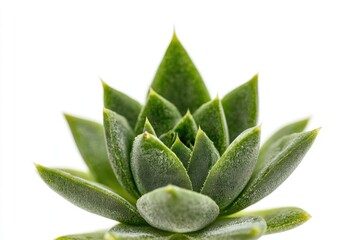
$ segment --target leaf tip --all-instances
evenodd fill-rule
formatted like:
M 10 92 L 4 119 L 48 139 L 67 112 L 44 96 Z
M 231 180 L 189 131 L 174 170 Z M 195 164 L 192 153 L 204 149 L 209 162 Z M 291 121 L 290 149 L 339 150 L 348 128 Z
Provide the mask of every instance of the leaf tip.
M 146 131 L 143 133 L 143 138 L 146 139 L 150 138 L 150 133 Z

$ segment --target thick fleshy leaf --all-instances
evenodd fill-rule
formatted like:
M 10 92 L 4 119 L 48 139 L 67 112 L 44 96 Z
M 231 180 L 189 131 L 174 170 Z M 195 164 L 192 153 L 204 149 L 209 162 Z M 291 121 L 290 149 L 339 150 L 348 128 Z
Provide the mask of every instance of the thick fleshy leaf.
M 204 240 L 216 240 L 220 239 L 233 240 L 255 240 L 261 237 L 265 233 L 266 229 L 266 224 L 263 218 L 255 216 L 244 217 L 234 218 L 221 218 L 206 228 L 198 232 L 194 233 L 187 234 L 191 239 Z
M 307 125 L 309 121 L 309 118 L 307 118 L 287 125 L 281 128 L 277 131 L 261 146 L 259 154 L 259 158 L 256 165 L 256 168 L 261 168 L 265 163 L 266 165 L 266 160 L 269 160 L 270 158 L 269 154 L 271 154 L 271 145 L 273 144 L 278 140 L 287 135 L 289 135 L 293 133 L 298 133 L 303 131 Z
M 219 153 L 213 143 L 201 129 L 197 132 L 194 148 L 192 152 L 191 156 L 187 170 L 193 186 L 193 190 L 199 192 L 202 188 L 206 178 L 209 172 L 212 167 L 220 157 Z
M 96 181 L 92 174 L 88 172 L 85 172 L 73 169 L 65 168 L 61 168 L 57 169 L 68 173 L 74 176 L 79 177 L 86 180 L 94 182 L 96 182 Z
M 146 118 L 151 122 L 154 129 L 156 133 L 160 136 L 173 128 L 176 124 L 181 118 L 181 115 L 176 107 L 170 102 L 161 96 L 151 89 L 148 96 L 147 101 L 145 105 L 142 109 L 137 121 L 135 129 L 135 133 L 139 135 L 142 131 Z
M 174 34 L 172 40 L 157 71 L 151 86 L 152 88 L 171 102 L 175 104 L 182 114 L 185 114 L 188 109 L 193 112 L 204 103 L 210 100 L 210 96 L 200 75 L 189 56 L 178 39 L 175 33 Z
M 196 122 L 213 142 L 221 155 L 225 151 L 229 144 L 229 140 L 228 129 L 225 116 L 222 105 L 220 100 L 217 96 L 215 99 L 201 106 L 194 114 L 194 118 Z
M 197 125 L 193 117 L 189 111 L 187 111 L 187 112 L 183 118 L 177 123 L 173 130 L 177 133 L 180 139 L 185 145 L 189 146 L 194 144 L 195 138 L 198 130 Z
M 108 186 L 116 191 L 120 187 L 118 182 L 114 174 L 109 161 L 107 153 L 105 139 L 104 130 L 103 126 L 95 122 L 91 121 L 65 114 L 65 117 L 68 123 L 70 128 L 76 144 L 81 155 L 89 169 L 96 181 L 104 185 Z
M 219 208 L 213 200 L 207 196 L 191 191 L 170 185 L 165 187 L 157 189 L 144 195 L 140 198 L 138 200 L 136 205 L 141 216 L 152 226 L 159 229 L 172 232 L 180 233 L 193 232 L 202 229 L 216 219 L 219 214 Z
M 36 166 L 41 177 L 48 186 L 60 195 L 75 205 L 95 214 L 118 221 L 131 224 L 143 224 L 144 221 L 139 214 L 136 208 L 123 198 L 107 189 L 93 183 L 71 175 L 60 170 L 52 169 L 37 165 Z
M 231 142 L 242 132 L 246 129 L 253 127 L 257 124 L 258 112 L 258 75 L 255 75 L 251 80 L 240 86 L 230 92 L 222 99 L 222 103 L 226 118 L 229 131 L 229 136 Z
M 204 186 L 201 192 L 204 194 L 209 196 L 216 201 L 221 210 L 231 204 L 237 197 L 246 185 L 254 169 L 258 155 L 260 136 L 260 127 L 252 127 L 254 128 L 247 129 L 234 140 L 226 151 L 216 163 L 211 170 L 204 184 Z
M 134 134 L 126 119 L 122 116 L 108 109 L 104 109 L 104 123 L 106 138 L 107 147 L 109 159 L 114 172 L 119 182 L 123 188 L 136 198 L 140 196 L 133 179 L 132 174 L 130 167 L 130 155 L 132 143 L 134 136 Z
M 304 223 L 311 218 L 310 214 L 300 208 L 294 207 L 285 207 L 281 208 L 271 209 L 258 211 L 248 212 L 244 212 L 242 211 L 231 216 L 231 217 L 248 216 L 261 216 L 267 222 L 267 227 L 266 234 L 270 234 L 275 233 L 286 231 L 294 228 Z
M 241 210 L 257 202 L 275 190 L 281 183 L 285 181 L 290 174 L 294 171 L 310 148 L 318 133 L 319 129 L 314 129 L 316 130 L 300 133 L 296 133 L 283 137 L 271 146 L 272 157 L 261 169 L 256 169 L 246 187 L 236 200 L 223 212 L 226 214 L 231 214 Z
M 171 184 L 188 189 L 192 189 L 190 180 L 183 165 L 176 155 L 157 138 L 146 132 L 141 134 L 135 138 L 131 155 L 131 168 L 135 182 L 140 193 L 144 194 L 158 188 Z
M 181 141 L 178 136 L 177 136 L 175 141 L 171 147 L 171 150 L 176 154 L 179 159 L 183 164 L 186 169 L 188 166 L 191 155 L 191 150 L 183 143 Z
M 56 238 L 55 240 L 104 240 L 104 237 L 106 232 L 104 229 L 103 231 L 99 231 L 90 233 L 77 234 L 64 236 Z
M 123 93 L 116 90 L 112 88 L 103 81 L 102 80 L 104 95 L 104 107 L 113 111 L 125 117 L 132 128 L 133 128 L 134 130 L 137 119 L 142 107 L 142 105 L 135 100 Z
M 143 132 L 147 132 L 155 136 L 156 136 L 156 134 L 149 120 L 146 118 L 145 123 L 143 128 Z

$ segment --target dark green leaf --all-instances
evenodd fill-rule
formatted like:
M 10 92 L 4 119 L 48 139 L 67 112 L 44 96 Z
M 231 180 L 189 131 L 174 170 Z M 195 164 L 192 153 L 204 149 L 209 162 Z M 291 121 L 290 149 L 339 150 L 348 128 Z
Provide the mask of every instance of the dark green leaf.
M 180 114 L 176 107 L 170 102 L 152 90 L 150 90 L 147 101 L 140 114 L 136 124 L 135 130 L 136 134 L 140 134 L 142 132 L 143 128 L 146 118 L 151 122 L 154 129 L 156 133 L 160 136 L 173 128 L 176 124 L 181 118 Z
M 211 170 L 204 184 L 204 186 L 201 192 L 204 194 L 209 196 L 216 201 L 221 210 L 226 207 L 234 201 L 246 185 L 254 169 L 258 155 L 260 136 L 260 127 L 252 127 L 254 128 L 247 129 L 234 140 L 226 151 L 216 163 Z
M 311 218 L 310 214 L 302 209 L 294 207 L 285 207 L 281 208 L 271 209 L 258 211 L 248 212 L 244 212 L 242 211 L 231 216 L 231 217 L 246 216 L 260 216 L 266 220 L 267 226 L 266 234 L 270 234 L 275 233 L 286 231 L 294 228 L 304 223 Z
M 219 213 L 219 209 L 216 203 L 210 197 L 191 191 L 170 185 L 165 187 L 157 189 L 142 196 L 137 202 L 137 207 L 142 217 L 152 226 L 159 229 L 172 232 L 180 233 L 193 232 L 202 229 L 216 219 Z
M 140 193 L 144 194 L 158 188 L 171 184 L 188 189 L 192 189 L 190 180 L 183 165 L 176 155 L 157 138 L 149 133 L 143 133 L 135 138 L 131 155 L 131 169 L 137 186 Z
M 231 214 L 241 210 L 257 202 L 275 190 L 295 169 L 310 148 L 318 133 L 319 129 L 317 129 L 312 131 L 300 133 L 296 133 L 283 137 L 271 146 L 271 159 L 266 162 L 268 163 L 259 169 L 256 169 L 246 187 L 236 200 L 223 212 L 226 214 Z
M 103 81 L 102 81 L 104 93 L 104 107 L 113 111 L 125 117 L 132 128 L 134 128 L 136 123 L 137 119 L 142 107 L 140 103 L 121 92 L 118 91 L 112 88 Z
M 247 129 L 256 125 L 258 116 L 258 75 L 255 75 L 251 80 L 230 92 L 222 99 L 222 103 L 224 110 L 226 118 L 229 131 L 229 136 L 231 142 L 242 132 Z
M 210 102 L 206 103 L 199 108 L 194 114 L 194 118 L 196 122 L 203 130 L 207 135 L 214 143 L 220 154 L 222 155 L 224 151 L 225 151 L 229 144 L 229 138 L 227 125 L 226 120 L 223 109 L 220 99 L 217 97 Z
M 171 150 L 176 154 L 179 159 L 183 164 L 186 169 L 188 166 L 191 155 L 191 150 L 186 146 L 181 141 L 178 136 L 177 136 L 175 141 L 171 147 Z
M 156 134 L 151 124 L 147 118 L 146 118 L 143 130 L 143 132 L 147 132 L 155 136 L 156 136 Z
M 132 195 L 137 198 L 141 195 L 138 192 L 135 184 L 133 180 L 132 173 L 130 167 L 130 159 L 131 145 L 134 138 L 134 134 L 126 119 L 122 116 L 108 109 L 104 109 L 104 123 L 106 138 L 107 148 L 110 162 L 112 166 L 114 172 L 119 182 L 125 190 L 126 190 Z
M 200 75 L 187 53 L 174 33 L 172 40 L 169 46 L 157 71 L 151 86 L 152 88 L 171 102 L 175 104 L 183 115 L 189 109 L 192 113 L 201 105 L 210 100 L 210 96 Z
M 189 162 L 188 169 L 188 173 L 192 183 L 193 190 L 199 192 L 202 188 L 206 178 L 209 172 L 212 167 L 220 157 L 218 152 L 213 143 L 201 129 L 197 132 L 194 148 Z
M 169 131 L 161 135 L 159 138 L 167 147 L 171 147 L 175 141 L 176 139 L 177 134 L 172 130 Z
M 120 196 L 109 190 L 93 183 L 71 175 L 60 170 L 51 169 L 38 165 L 36 165 L 38 171 L 41 177 L 48 186 L 63 197 L 75 205 L 95 214 L 118 221 L 131 224 L 141 224 L 145 222 L 138 213 L 136 208 Z
M 91 233 L 77 234 L 64 236 L 54 239 L 57 240 L 104 240 L 104 236 L 106 232 L 105 230 L 103 231 L 99 231 Z
M 189 146 L 193 144 L 194 144 L 195 138 L 198 130 L 197 125 L 193 117 L 189 111 L 187 111 L 187 112 L 183 118 L 177 123 L 173 130 L 177 133 L 180 139 L 185 145 Z

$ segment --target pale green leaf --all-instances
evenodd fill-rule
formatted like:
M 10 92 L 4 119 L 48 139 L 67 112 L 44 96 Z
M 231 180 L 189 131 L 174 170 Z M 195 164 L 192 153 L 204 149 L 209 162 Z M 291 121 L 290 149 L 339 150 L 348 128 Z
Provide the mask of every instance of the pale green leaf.
M 61 168 L 57 169 L 68 173 L 74 176 L 79 177 L 86 180 L 94 182 L 96 182 L 96 181 L 92 174 L 88 172 L 81 171 L 73 169 L 65 168 Z
M 149 120 L 148 121 L 147 117 L 143 128 L 143 132 L 147 132 L 155 136 L 156 136 L 156 134 Z
M 186 169 L 188 166 L 191 155 L 191 150 L 183 143 L 181 141 L 177 135 L 176 139 L 171 147 L 171 150 L 176 154 L 179 159 L 183 164 Z

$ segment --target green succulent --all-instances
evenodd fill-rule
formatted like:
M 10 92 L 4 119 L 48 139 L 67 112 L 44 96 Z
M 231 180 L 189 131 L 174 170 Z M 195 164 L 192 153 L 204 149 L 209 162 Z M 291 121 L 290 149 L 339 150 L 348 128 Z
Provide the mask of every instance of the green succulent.
M 287 230 L 296 227 L 309 219 L 310 215 L 300 208 L 288 207 L 247 213 L 244 209 L 257 202 L 275 190 L 295 169 L 311 146 L 317 135 L 318 129 L 304 132 L 308 119 L 289 124 L 277 131 L 260 147 L 260 126 L 257 125 L 258 105 L 257 75 L 247 82 L 230 92 L 221 99 L 217 97 L 212 100 L 199 73 L 175 34 L 174 35 L 152 83 L 144 106 L 103 82 L 104 98 L 103 125 L 70 115 L 65 115 L 78 148 L 90 171 L 84 172 L 68 169 L 48 168 L 36 164 L 38 172 L 47 185 L 67 200 L 88 211 L 119 222 L 112 229 L 92 233 L 64 236 L 57 239 L 70 240 L 164 239 L 258 239 L 263 235 Z

